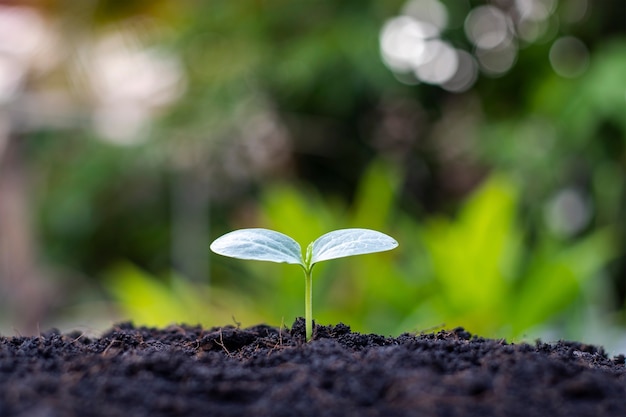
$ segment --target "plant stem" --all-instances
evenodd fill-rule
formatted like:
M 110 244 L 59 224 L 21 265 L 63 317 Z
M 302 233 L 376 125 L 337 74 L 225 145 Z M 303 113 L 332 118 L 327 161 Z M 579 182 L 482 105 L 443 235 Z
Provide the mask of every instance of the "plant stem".
M 312 334 L 312 271 L 305 271 L 305 318 L 306 338 L 306 342 L 310 341 Z

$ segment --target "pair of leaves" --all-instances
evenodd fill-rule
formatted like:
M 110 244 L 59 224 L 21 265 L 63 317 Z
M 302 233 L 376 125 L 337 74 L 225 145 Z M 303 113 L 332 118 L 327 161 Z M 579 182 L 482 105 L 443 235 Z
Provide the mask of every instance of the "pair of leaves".
M 397 241 L 389 236 L 375 230 L 357 228 L 336 230 L 323 235 L 310 244 L 304 257 L 300 245 L 292 238 L 284 234 L 271 230 L 259 228 L 237 230 L 226 234 L 217 239 L 210 245 L 210 249 L 217 254 L 240 259 L 267 261 L 300 265 L 309 273 L 314 264 L 323 261 L 345 257 L 391 250 L 398 246 Z

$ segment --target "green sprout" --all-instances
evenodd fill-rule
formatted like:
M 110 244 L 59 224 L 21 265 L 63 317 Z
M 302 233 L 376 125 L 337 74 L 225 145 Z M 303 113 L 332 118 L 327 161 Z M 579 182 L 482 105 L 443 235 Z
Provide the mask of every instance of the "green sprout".
M 292 238 L 284 234 L 271 230 L 259 228 L 251 228 L 232 231 L 218 238 L 210 245 L 210 249 L 217 254 L 240 259 L 267 261 L 280 263 L 297 264 L 303 268 L 305 276 L 305 314 L 306 340 L 310 341 L 312 334 L 312 269 L 315 264 L 322 261 L 357 255 L 386 251 L 398 247 L 398 242 L 389 236 L 380 232 L 368 229 L 356 228 L 336 230 L 323 235 L 308 245 L 304 258 L 300 245 Z

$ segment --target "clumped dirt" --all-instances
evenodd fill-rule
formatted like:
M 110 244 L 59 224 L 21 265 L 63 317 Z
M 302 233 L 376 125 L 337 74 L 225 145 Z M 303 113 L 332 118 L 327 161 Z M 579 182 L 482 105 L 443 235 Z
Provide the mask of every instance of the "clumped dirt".
M 128 323 L 117 325 L 99 338 L 89 338 L 79 333 L 61 334 L 54 330 L 37 337 L 0 337 L 0 416 L 46 417 L 67 416 L 273 416 L 481 416 L 595 416 L 626 416 L 626 371 L 624 355 L 609 358 L 601 348 L 574 342 L 515 344 L 472 336 L 461 328 L 432 334 L 415 335 L 405 334 L 395 338 L 355 333 L 346 325 L 316 326 L 313 341 L 304 342 L 304 322 L 299 318 L 290 330 L 261 325 L 245 329 L 230 326 L 210 329 L 182 325 L 160 329 L 136 327 Z

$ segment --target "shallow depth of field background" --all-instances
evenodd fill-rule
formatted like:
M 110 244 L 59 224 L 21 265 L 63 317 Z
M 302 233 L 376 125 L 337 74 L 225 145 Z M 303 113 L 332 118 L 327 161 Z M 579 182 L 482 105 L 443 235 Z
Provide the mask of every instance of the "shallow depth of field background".
M 394 236 L 401 244 L 395 251 L 321 263 L 314 270 L 314 318 L 322 324 L 348 323 L 356 331 L 393 335 L 460 326 L 483 336 L 521 340 L 569 338 L 604 345 L 611 351 L 626 351 L 626 4 L 621 0 L 510 0 L 228 1 L 0 0 L 0 333 L 28 335 L 53 327 L 97 332 L 122 319 L 160 327 L 176 321 L 208 326 L 269 324 L 289 326 L 304 310 L 304 278 L 298 266 L 233 260 L 209 253 L 211 240 L 238 227 L 266 227 L 289 234 L 304 245 L 330 230 L 348 227 L 370 227 Z

